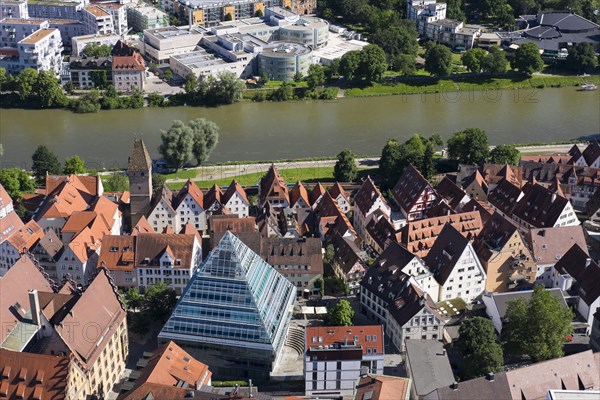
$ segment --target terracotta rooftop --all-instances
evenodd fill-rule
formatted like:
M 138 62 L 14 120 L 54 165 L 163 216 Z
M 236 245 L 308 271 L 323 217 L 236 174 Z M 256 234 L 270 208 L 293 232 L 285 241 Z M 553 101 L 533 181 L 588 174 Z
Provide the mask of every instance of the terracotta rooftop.
M 11 197 L 9 195 L 1 183 L 0 186 L 0 209 L 2 209 L 7 206 L 13 202 Z
M 0 397 L 8 399 L 52 399 L 56 400 L 67 399 L 67 380 L 69 373 L 69 357 L 62 357 L 11 351 L 0 348 L 0 355 L 2 370 L 2 377 L 0 387 Z
M 242 187 L 237 181 L 234 178 L 223 195 L 222 200 L 223 204 L 227 204 L 232 197 L 233 197 L 235 193 L 238 193 L 241 197 L 244 202 L 248 205 L 250 204 L 247 197 L 245 190 Z
M 126 270 L 133 271 L 135 263 L 135 236 L 107 235 L 103 237 L 101 251 L 98 260 L 98 267 L 108 268 L 110 270 Z
M 562 227 L 531 229 L 526 237 L 527 242 L 532 252 L 535 261 L 537 265 L 554 264 L 576 243 L 587 255 L 587 245 L 582 226 L 568 226 Z
M 305 332 L 305 347 L 308 349 L 306 353 L 310 353 L 313 348 L 320 346 L 332 346 L 347 343 L 362 346 L 363 355 L 371 354 L 374 347 L 376 350 L 376 354 L 384 354 L 383 337 L 383 329 L 381 325 L 371 325 L 367 326 L 322 326 L 306 327 Z M 370 349 L 369 353 L 366 352 Z
M 25 315 L 30 309 L 30 305 L 28 292 L 31 288 L 39 291 L 53 292 L 53 288 L 51 283 L 38 268 L 34 264 L 28 256 L 23 255 L 7 272 L 0 280 L 0 325 L 2 328 L 0 331 L 0 344 L 2 344 L 18 322 L 27 320 Z
M 145 63 L 143 59 L 139 53 L 135 53 L 131 56 L 113 56 L 112 68 L 113 72 L 126 71 L 145 71 Z
M 189 269 L 192 264 L 192 258 L 194 247 L 195 236 L 169 233 L 159 234 L 161 233 L 141 233 L 137 235 L 135 247 L 136 255 L 135 265 L 141 265 L 145 267 L 159 267 L 159 260 L 166 251 L 174 260 L 174 268 L 182 268 Z
M 270 200 L 277 200 L 289 203 L 289 197 L 287 185 L 285 181 L 279 173 L 276 166 L 273 163 L 264 177 L 260 179 L 259 186 L 259 205 L 264 207 L 264 203 Z
M 340 183 L 336 181 L 334 185 L 329 188 L 328 191 L 332 198 L 337 199 L 340 195 L 344 197 L 347 200 L 349 200 L 349 196 L 348 194 L 343 188 Z
M 139 234 L 140 233 L 153 233 L 155 232 L 147 220 L 145 216 L 142 216 L 136 225 L 133 229 L 131 235 L 135 236 Z
M 24 225 L 18 214 L 14 211 L 9 212 L 4 218 L 0 219 L 0 243 L 4 242 L 7 239 L 16 232 L 20 230 Z
M 295 185 L 291 190 L 289 195 L 290 199 L 290 207 L 295 206 L 297 202 L 301 199 L 305 202 L 306 206 L 310 206 L 311 204 L 309 200 L 308 193 L 304 185 L 298 180 Z
M 401 235 L 400 242 L 411 252 L 417 254 L 422 257 L 425 257 L 433 246 L 446 224 L 450 224 L 467 239 L 472 240 L 478 235 L 483 226 L 479 211 L 470 211 L 457 214 L 449 215 L 408 222 L 400 231 Z
M 177 209 L 181 203 L 189 195 L 200 207 L 204 208 L 204 196 L 202 192 L 196 184 L 190 179 L 188 179 L 184 186 L 177 194 L 173 199 L 173 203 L 172 205 L 174 209 Z
M 20 252 L 28 251 L 42 238 L 44 234 L 42 229 L 35 221 L 31 220 L 8 238 L 8 242 L 12 244 L 15 249 Z
M 355 400 L 360 400 L 367 399 L 374 400 L 401 400 L 406 399 L 410 396 L 411 382 L 409 378 L 380 375 L 368 375 L 360 378 L 356 390 Z

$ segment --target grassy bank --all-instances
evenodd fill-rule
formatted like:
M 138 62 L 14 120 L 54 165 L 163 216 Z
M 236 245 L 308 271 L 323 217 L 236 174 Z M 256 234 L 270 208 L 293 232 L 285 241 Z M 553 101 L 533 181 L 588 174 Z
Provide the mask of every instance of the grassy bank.
M 333 167 L 324 167 L 322 168 L 309 168 L 287 169 L 282 169 L 279 171 L 282 176 L 289 184 L 297 181 L 308 182 L 319 180 L 333 180 Z M 216 179 L 200 180 L 194 181 L 202 188 L 208 188 L 215 184 L 222 186 L 228 186 L 234 178 L 243 186 L 248 186 L 257 185 L 259 179 L 265 175 L 265 172 L 254 172 L 256 173 L 243 174 Z M 167 185 L 172 189 L 177 189 L 182 187 L 184 183 L 182 182 L 171 182 Z
M 502 78 L 486 78 L 474 76 L 456 77 L 449 79 L 443 79 L 423 78 L 399 82 L 377 83 L 367 87 L 346 89 L 345 97 L 360 97 L 430 93 L 465 91 L 509 89 L 525 89 L 553 87 L 573 87 L 585 83 L 600 84 L 600 75 L 584 77 L 572 76 L 540 76 L 536 75 L 531 77 L 517 76 Z

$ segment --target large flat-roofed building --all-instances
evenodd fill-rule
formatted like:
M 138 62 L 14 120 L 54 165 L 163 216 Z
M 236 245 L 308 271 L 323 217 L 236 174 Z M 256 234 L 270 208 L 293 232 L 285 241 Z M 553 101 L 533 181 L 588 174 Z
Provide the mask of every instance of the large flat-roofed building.
M 160 65 L 170 64 L 170 57 L 181 55 L 192 52 L 198 49 L 198 45 L 203 36 L 207 32 L 203 29 L 198 27 L 189 27 L 168 27 L 144 30 L 144 36 L 141 48 L 141 51 L 144 56 Z
M 16 50 L 13 47 L 0 58 L 0 66 L 4 68 L 11 74 L 17 74 L 25 68 L 33 68 L 38 71 L 48 71 L 58 77 L 60 73 L 62 64 L 62 54 L 63 47 L 60 32 L 56 29 L 46 28 L 42 28 L 37 30 L 18 42 Z
M 250 18 L 254 17 L 259 10 L 264 13 L 265 8 L 275 6 L 289 5 L 290 0 L 236 0 L 232 1 L 220 0 L 174 0 L 173 5 L 173 10 L 181 19 L 189 22 L 194 25 L 212 26 L 228 19 L 235 20 Z M 162 0 L 166 2 L 165 9 L 169 7 L 169 0 Z M 192 21 L 189 21 L 191 15 Z
M 80 15 L 86 2 L 82 1 L 70 1 L 48 0 L 28 0 L 28 11 L 29 17 L 34 18 L 57 19 L 80 20 Z
M 0 19 L 7 18 L 21 18 L 25 19 L 29 18 L 28 8 L 26 0 L 5 0 L 0 5 Z
M 283 41 L 299 43 L 313 48 L 314 49 L 323 47 L 327 45 L 329 34 L 329 25 L 326 21 L 319 18 L 303 16 L 295 22 L 289 25 L 281 26 L 278 32 L 279 40 Z
M 251 54 L 245 53 L 240 53 L 240 60 L 233 62 L 225 59 L 214 53 L 203 50 L 197 50 L 190 53 L 174 56 L 170 58 L 170 69 L 176 74 L 184 78 L 189 74 L 193 74 L 201 79 L 205 79 L 209 76 L 217 76 L 223 72 L 231 72 L 238 76 L 246 77 L 252 75 L 252 68 L 250 64 L 252 59 Z
M 258 70 L 259 74 L 265 73 L 273 80 L 292 81 L 297 73 L 306 75 L 309 67 L 312 63 L 312 50 L 305 46 L 297 43 L 283 42 L 273 42 L 264 48 L 263 52 L 258 55 Z
M 239 378 L 267 379 L 280 358 L 287 334 L 296 292 L 295 286 L 230 232 L 227 232 L 216 247 L 198 269 L 183 293 L 171 316 L 159 334 L 159 341 L 165 343 L 172 340 L 200 361 L 208 365 L 218 379 Z

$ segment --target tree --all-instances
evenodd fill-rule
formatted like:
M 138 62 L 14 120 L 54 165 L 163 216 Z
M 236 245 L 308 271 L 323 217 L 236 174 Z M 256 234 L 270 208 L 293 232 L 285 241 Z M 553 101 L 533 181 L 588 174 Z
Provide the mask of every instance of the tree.
M 8 80 L 5 68 L 0 67 L 0 92 L 2 92 L 4 88 L 4 86 Z
M 400 174 L 397 169 L 398 163 L 402 155 L 402 151 L 400 143 L 394 139 L 389 139 L 383 149 L 379 162 L 379 169 L 380 173 L 390 187 L 392 185 L 398 180 Z
M 340 60 L 339 72 L 346 80 L 350 82 L 356 80 L 356 74 L 358 70 L 360 62 L 360 57 L 358 51 L 349 51 L 342 56 Z
M 352 321 L 355 315 L 355 313 L 350 304 L 347 300 L 341 298 L 338 302 L 335 307 L 329 309 L 327 315 L 328 324 L 331 326 L 352 326 Z
M 92 89 L 91 91 L 80 98 L 74 101 L 70 106 L 78 113 L 94 113 L 99 111 L 101 107 L 99 100 L 100 100 L 100 95 L 98 89 Z
M 328 244 L 325 249 L 325 253 L 323 257 L 323 262 L 325 266 L 332 266 L 333 264 L 335 253 L 334 247 L 332 244 Z
M 30 68 L 25 68 L 18 76 L 16 79 L 17 90 L 19 93 L 19 97 L 23 100 L 27 99 L 31 95 L 33 91 L 38 78 L 38 73 L 36 69 Z
M 306 79 L 309 89 L 314 90 L 316 87 L 324 85 L 325 79 L 324 67 L 316 64 L 309 65 L 308 73 Z
M 70 80 L 63 85 L 63 88 L 67 94 L 73 94 L 75 89 L 75 87 L 72 81 Z
M 216 82 L 213 81 L 212 86 L 209 90 L 209 92 L 217 104 L 231 104 L 242 99 L 242 95 L 245 88 L 244 82 L 237 77 L 236 74 L 227 71 L 220 73 Z
M 516 25 L 515 20 L 513 8 L 509 4 L 502 4 L 497 13 L 495 19 L 497 25 L 505 30 L 511 30 Z M 501 2 L 505 3 L 505 0 Z
M 260 82 L 263 86 L 267 84 L 270 80 L 270 79 L 269 75 L 265 72 L 263 71 L 260 76 Z
M 0 170 L 0 183 L 4 188 L 10 197 L 14 200 L 19 200 L 24 193 L 32 193 L 35 189 L 34 182 L 26 171 L 19 168 L 4 168 Z
M 262 18 L 264 15 L 262 10 L 258 9 L 255 13 L 255 15 L 254 16 L 258 18 Z
M 566 62 L 567 67 L 571 70 L 578 73 L 590 72 L 598 66 L 598 57 L 596 56 L 594 48 L 592 44 L 583 42 L 584 43 L 577 43 L 570 47 Z
M 500 144 L 490 151 L 490 157 L 489 162 L 496 164 L 503 164 L 518 165 L 520 161 L 520 153 L 518 149 L 513 145 L 504 144 Z
M 419 170 L 426 179 L 431 179 L 435 173 L 435 164 L 434 160 L 435 150 L 433 142 L 427 141 L 424 152 L 421 165 Z
M 164 79 L 166 79 L 169 83 L 173 78 L 173 74 L 171 70 L 169 69 L 165 71 L 163 75 Z
M 520 45 L 518 49 L 515 51 L 515 55 L 512 64 L 513 68 L 529 75 L 542 70 L 544 66 L 544 63 L 539 52 L 538 46 L 532 42 L 527 42 Z
M 218 125 L 211 121 L 202 118 L 198 118 L 189 122 L 189 127 L 191 128 L 193 135 L 193 146 L 192 153 L 198 164 L 199 165 L 206 161 L 218 143 L 219 133 L 219 129 Z
M 283 82 L 280 87 L 271 93 L 271 100 L 278 101 L 285 101 L 290 100 L 294 98 L 294 91 L 292 85 L 286 82 Z
M 472 165 L 482 165 L 487 159 L 489 151 L 488 144 L 488 139 L 486 133 L 482 130 L 478 128 L 470 128 L 463 131 L 454 133 L 447 143 L 448 148 L 449 158 L 456 160 L 460 163 Z
M 301 82 L 304 78 L 301 72 L 299 71 L 297 71 L 294 75 L 293 79 L 295 83 L 296 82 Z
M 197 91 L 198 87 L 198 80 L 195 74 L 191 73 L 189 73 L 186 77 L 185 83 L 184 86 L 185 92 L 189 94 Z
M 35 151 L 32 156 L 33 165 L 32 166 L 33 175 L 37 183 L 41 184 L 45 182 L 46 174 L 53 175 L 59 175 L 62 171 L 61 164 L 57 156 L 44 145 L 40 145 Z
M 177 302 L 176 293 L 172 288 L 162 283 L 147 288 L 142 305 L 142 312 L 146 314 L 149 317 L 162 320 L 170 315 Z
M 101 89 L 109 87 L 107 72 L 106 70 L 97 70 L 95 71 L 90 71 L 89 75 L 94 87 Z
M 464 322 L 459 329 L 459 338 L 456 345 L 464 357 L 464 369 L 461 374 L 463 379 L 471 379 L 485 374 L 489 372 L 500 372 L 503 368 L 503 353 L 502 348 L 496 339 L 495 329 L 491 320 L 480 317 L 475 317 Z
M 490 74 L 502 74 L 506 73 L 508 65 L 508 61 L 504 52 L 500 48 L 496 46 L 489 47 L 489 52 L 486 57 L 482 64 L 482 68 L 483 72 Z
M 134 287 L 135 288 L 131 288 L 125 293 L 124 298 L 126 305 L 128 309 L 132 309 L 134 310 L 142 306 L 144 300 L 144 296 L 139 293 L 138 289 Z
M 563 346 L 568 336 L 572 334 L 573 330 L 571 325 L 574 315 L 570 308 L 562 305 L 558 299 L 545 289 L 544 285 L 536 285 L 529 301 L 522 298 L 510 302 L 506 314 L 507 322 L 503 330 L 506 340 L 506 348 L 509 352 L 530 357 L 533 361 L 538 362 L 563 356 Z
M 129 190 L 129 180 L 126 174 L 116 172 L 110 175 L 110 176 L 104 185 L 106 191 L 111 192 L 123 192 Z
M 41 71 L 38 75 L 32 91 L 37 95 L 38 101 L 41 108 L 63 108 L 68 105 L 69 101 L 62 88 L 59 81 L 48 71 Z
M 67 175 L 74 174 L 82 174 L 86 173 L 84 162 L 77 154 L 73 156 L 65 159 L 63 171 L 63 174 Z
M 88 43 L 82 51 L 82 55 L 89 57 L 110 57 L 112 49 L 108 44 L 99 45 L 96 43 Z
M 442 45 L 435 45 L 426 53 L 425 58 L 425 70 L 436 76 L 445 76 L 449 75 L 452 71 L 452 54 L 450 50 L 446 46 Z
M 357 173 L 357 169 L 355 161 L 355 156 L 352 151 L 348 149 L 345 149 L 337 155 L 337 161 L 334 167 L 334 171 L 333 175 L 335 180 L 339 182 L 352 182 L 356 177 Z
M 166 182 L 166 176 L 161 174 L 156 173 L 152 173 L 152 184 L 153 190 L 152 197 L 155 198 L 162 190 Z
M 171 127 L 168 131 L 161 130 L 161 144 L 159 147 L 159 151 L 168 164 L 178 170 L 191 160 L 193 155 L 192 151 L 193 149 L 194 136 L 191 128 L 179 120 L 174 120 Z
M 446 13 L 447 18 L 453 19 L 459 21 L 466 21 L 466 16 L 463 10 L 464 7 L 463 0 L 448 0 L 447 3 L 447 15 Z
M 461 60 L 462 64 L 472 73 L 480 73 L 483 67 L 487 54 L 485 50 L 478 48 L 473 48 L 468 50 L 462 55 Z
M 390 59 L 388 60 L 393 60 L 397 55 L 404 54 L 416 56 L 417 52 L 417 45 L 418 33 L 414 24 L 411 20 L 409 23 L 403 24 L 399 24 L 392 26 L 382 26 L 375 31 L 371 37 L 371 42 L 381 47 Z
M 224 17 L 224 21 L 232 21 L 233 19 L 233 17 L 231 13 L 227 13 Z
M 362 49 L 359 53 L 359 58 L 358 73 L 361 79 L 371 82 L 380 80 L 387 69 L 387 58 L 385 53 L 382 48 L 375 44 L 371 44 L 362 48 Z
M 403 54 L 399 54 L 392 60 L 391 65 L 391 69 L 398 72 L 402 75 L 406 76 L 415 74 L 416 70 L 416 64 L 414 55 Z

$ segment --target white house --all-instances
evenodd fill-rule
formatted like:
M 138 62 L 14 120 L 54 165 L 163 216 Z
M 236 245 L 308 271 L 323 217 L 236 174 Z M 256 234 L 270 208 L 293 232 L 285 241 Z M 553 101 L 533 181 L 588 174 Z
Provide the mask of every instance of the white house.
M 231 213 L 231 214 L 235 214 L 242 218 L 248 217 L 249 213 L 249 207 L 250 205 L 244 190 L 238 182 L 234 179 L 229 186 L 225 192 L 222 198 L 222 202 L 223 206 L 227 208 Z
M 11 234 L 8 239 L 0 243 L 0 277 L 4 275 L 8 270 L 12 266 L 19 260 L 22 254 L 30 251 L 43 236 L 43 230 L 36 222 L 32 220 L 16 231 Z M 2 223 L 2 228 L 4 228 L 3 220 Z
M 382 374 L 384 365 L 384 336 L 381 324 L 373 326 L 333 326 L 329 327 L 323 326 L 307 327 L 305 331 L 305 348 L 304 363 L 305 391 L 307 396 L 328 398 L 332 396 L 343 397 L 353 396 L 356 382 L 359 377 L 367 373 Z
M 361 283 L 360 304 L 362 313 L 372 320 L 383 325 L 385 333 L 389 336 L 396 347 L 403 352 L 406 339 L 419 339 L 442 340 L 445 321 L 430 295 L 424 292 L 410 276 L 393 266 L 384 265 L 374 266 L 369 268 Z
M 485 287 L 486 274 L 470 241 L 449 224 L 446 224 L 425 259 L 425 263 L 433 274 L 440 286 L 438 301 L 443 301 L 455 298 L 461 298 L 467 303 L 472 301 L 482 293 Z
M 200 265 L 202 258 L 201 244 L 197 235 L 174 234 L 141 233 L 136 236 L 135 249 L 135 267 L 138 286 L 141 292 L 150 286 L 161 283 L 171 287 L 180 295 L 196 269 Z
M 376 210 L 381 210 L 384 215 L 389 219 L 391 214 L 391 209 L 387 202 L 369 176 L 367 176 L 354 198 L 355 205 L 354 210 L 354 226 L 360 236 L 365 238 L 365 230 L 373 215 Z
M 587 323 L 586 333 L 590 334 L 593 323 L 594 314 L 600 305 L 600 267 L 579 245 L 574 244 L 568 252 L 552 267 L 551 278 L 551 287 L 566 291 L 577 299 L 577 310 Z
M 600 168 L 600 144 L 596 140 L 592 140 L 586 148 L 582 153 L 577 152 L 576 156 L 573 157 L 573 164 L 577 166 L 597 168 Z
M 85 285 L 94 275 L 96 271 L 99 251 L 103 234 L 100 230 L 93 232 L 89 227 L 85 227 L 82 231 L 77 234 L 68 244 L 64 246 L 64 250 L 57 260 L 57 277 L 60 282 L 68 273 L 78 285 Z
M 346 191 L 342 187 L 339 182 L 335 182 L 333 186 L 328 189 L 328 191 L 331 196 L 338 204 L 340 208 L 343 212 L 347 214 L 351 210 L 350 197 Z
M 171 226 L 175 232 L 180 232 L 186 224 L 190 223 L 197 230 L 202 231 L 206 231 L 207 227 L 207 221 L 206 214 L 204 210 L 204 197 L 202 192 L 192 180 L 188 180 L 183 188 L 173 200 L 173 206 L 176 216 Z
M 290 190 L 289 194 L 290 200 L 290 208 L 297 213 L 301 209 L 307 209 L 311 207 L 309 199 L 308 193 L 304 185 L 299 181 L 297 181 L 294 187 Z

